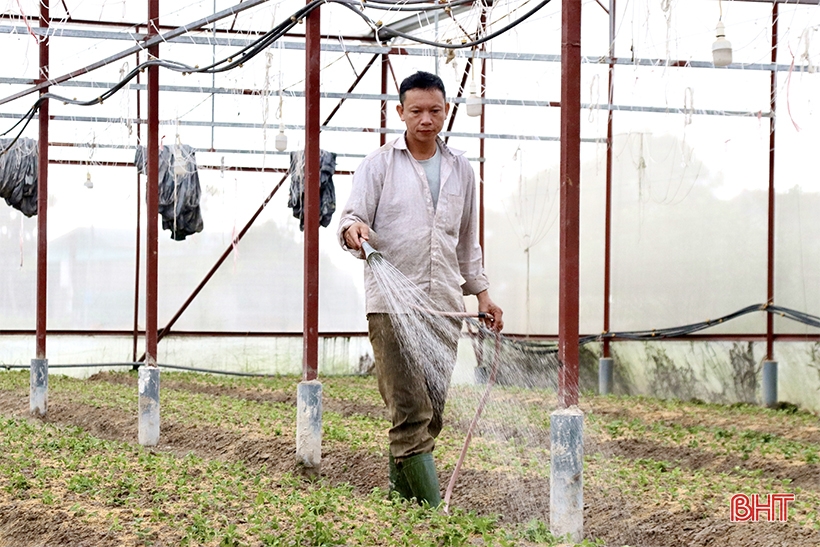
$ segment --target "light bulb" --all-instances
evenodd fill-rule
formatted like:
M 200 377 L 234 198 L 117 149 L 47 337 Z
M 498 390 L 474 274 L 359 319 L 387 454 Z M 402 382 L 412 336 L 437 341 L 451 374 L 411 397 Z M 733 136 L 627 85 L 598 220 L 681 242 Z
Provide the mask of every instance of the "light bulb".
M 466 112 L 468 116 L 473 117 L 477 117 L 481 115 L 482 109 L 482 105 L 481 98 L 477 96 L 475 82 L 471 82 L 470 88 L 470 92 L 466 100 Z
M 287 148 L 287 136 L 284 132 L 284 125 L 280 122 L 279 132 L 275 138 L 275 147 L 277 151 L 285 151 Z
M 731 44 L 725 37 L 725 28 L 723 22 L 719 21 L 716 28 L 716 41 L 712 44 L 713 62 L 715 67 L 724 67 L 730 65 L 732 62 L 732 49 Z
M 94 185 L 91 179 L 90 171 L 88 172 L 87 173 L 87 177 L 84 186 L 89 189 L 92 189 Z

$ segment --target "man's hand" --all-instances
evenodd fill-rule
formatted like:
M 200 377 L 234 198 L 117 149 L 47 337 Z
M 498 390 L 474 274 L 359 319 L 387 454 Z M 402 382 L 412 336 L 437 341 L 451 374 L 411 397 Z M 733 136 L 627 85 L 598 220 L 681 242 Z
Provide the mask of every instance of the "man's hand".
M 503 328 L 503 310 L 490 299 L 487 289 L 476 295 L 478 299 L 478 305 L 479 311 L 488 314 L 482 320 L 487 327 L 496 332 L 500 332 Z
M 354 222 L 344 231 L 343 236 L 347 247 L 354 250 L 361 250 L 361 242 L 369 240 L 370 234 L 370 229 L 368 225 L 362 222 Z

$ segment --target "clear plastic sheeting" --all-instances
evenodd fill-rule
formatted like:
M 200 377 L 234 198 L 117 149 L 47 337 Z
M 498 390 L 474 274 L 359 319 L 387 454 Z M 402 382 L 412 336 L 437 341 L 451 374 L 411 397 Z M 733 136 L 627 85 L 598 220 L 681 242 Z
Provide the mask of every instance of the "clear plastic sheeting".
M 0 139 L 0 165 L 0 196 L 5 200 L 7 204 L 22 212 L 26 217 L 31 217 L 37 214 L 38 181 L 37 176 L 38 150 L 37 141 L 29 138 L 16 139 Z
M 201 187 L 193 148 L 189 145 L 177 144 L 173 146 L 163 146 L 159 155 L 159 213 L 162 217 L 162 229 L 171 231 L 171 238 L 177 241 L 183 240 L 188 236 L 202 231 L 204 226 L 200 208 Z M 147 174 L 147 160 L 144 147 L 138 145 L 134 161 L 140 174 Z

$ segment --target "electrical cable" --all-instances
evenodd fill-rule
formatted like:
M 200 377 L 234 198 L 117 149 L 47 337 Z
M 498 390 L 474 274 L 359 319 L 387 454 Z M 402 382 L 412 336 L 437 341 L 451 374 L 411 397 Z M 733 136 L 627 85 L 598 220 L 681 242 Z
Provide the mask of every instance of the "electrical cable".
M 23 123 L 22 128 L 6 148 L 0 151 L 0 155 L 5 154 L 17 140 L 28 125 L 45 100 L 52 99 L 78 106 L 90 106 L 102 103 L 123 88 L 138 74 L 148 68 L 156 66 L 183 73 L 214 74 L 228 71 L 241 66 L 263 51 L 297 25 L 308 15 L 323 4 L 330 3 L 338 4 L 349 9 L 361 18 L 372 28 L 378 40 L 380 29 L 389 34 L 388 38 L 401 37 L 421 44 L 453 50 L 458 49 L 473 48 L 507 32 L 522 23 L 552 0 L 543 0 L 529 11 L 500 29 L 473 41 L 463 41 L 459 44 L 445 43 L 428 40 L 386 27 L 380 22 L 375 22 L 358 7 L 365 5 L 351 0 L 312 0 L 278 25 L 248 45 L 243 47 L 229 56 L 202 67 L 189 65 L 179 62 L 160 59 L 152 59 L 140 64 L 126 74 L 118 83 L 96 98 L 86 101 L 81 101 L 50 93 L 42 94 L 25 115 L 2 135 L 7 134 Z M 406 6 L 426 3 L 427 0 L 376 0 L 368 3 L 368 8 L 396 10 Z M 451 7 L 463 5 L 471 2 L 471 0 L 456 0 L 443 4 L 438 4 L 408 8 L 414 11 L 449 11 Z M 386 9 L 380 6 L 391 6 Z
M 611 332 L 579 338 L 579 345 L 615 338 L 633 341 L 645 341 L 684 336 L 748 314 L 757 311 L 763 311 L 781 316 L 820 329 L 820 317 L 781 306 L 762 304 L 755 304 L 716 319 L 675 327 L 637 331 Z M 478 318 L 468 317 L 463 320 L 489 339 L 496 339 L 508 343 L 519 351 L 543 355 L 556 354 L 558 350 L 557 343 L 516 339 L 493 331 L 485 326 Z M 162 364 L 158 367 L 176 370 L 249 377 L 265 377 L 278 376 L 277 374 L 247 373 Z M 58 364 L 49 364 L 50 369 L 68 368 L 138 366 L 144 364 L 139 362 L 120 363 Z M 29 369 L 31 365 L 0 365 L 5 370 L 19 369 Z
M 176 370 L 237 376 L 246 377 L 274 377 L 281 376 L 281 374 L 249 373 L 231 371 L 204 369 L 202 368 L 163 364 L 157 364 L 157 367 Z M 144 366 L 144 363 L 138 362 L 126 362 L 122 363 L 99 363 L 77 364 L 49 364 L 48 369 L 60 369 L 81 368 L 102 367 L 108 368 L 119 367 L 125 367 Z M 24 369 L 30 369 L 30 365 L 0 365 L 0 368 L 7 370 Z
M 607 332 L 595 335 L 584 336 L 579 339 L 580 346 L 593 342 L 598 342 L 608 339 L 615 339 L 633 341 L 647 341 L 671 338 L 680 338 L 749 314 L 758 311 L 764 311 L 768 313 L 775 314 L 812 327 L 820 328 L 820 317 L 810 314 L 775 305 L 755 304 L 718 318 L 681 326 L 637 331 Z M 517 346 L 519 350 L 535 353 L 558 353 L 557 342 L 536 341 L 515 339 L 501 334 L 502 339 Z M 486 334 L 494 336 L 496 334 L 475 319 L 466 319 L 468 323 L 475 326 Z

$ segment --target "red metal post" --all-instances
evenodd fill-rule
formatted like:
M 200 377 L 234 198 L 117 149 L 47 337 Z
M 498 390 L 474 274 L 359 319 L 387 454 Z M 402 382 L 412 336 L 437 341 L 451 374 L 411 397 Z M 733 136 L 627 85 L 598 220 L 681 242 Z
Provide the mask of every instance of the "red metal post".
M 462 76 L 456 96 L 456 98 L 460 98 L 464 93 L 465 86 L 473 64 L 473 57 L 470 57 L 467 61 Z M 459 109 L 459 102 L 454 102 L 452 106 L 450 116 L 446 130 L 446 132 L 451 132 Z M 449 136 L 444 138 L 445 145 L 449 140 Z
M 163 329 L 158 333 L 157 342 L 160 341 L 171 332 L 172 327 L 190 305 L 228 257 L 272 199 L 289 175 L 285 173 L 278 183 L 273 189 L 235 238 L 227 246 L 220 257 L 182 305 L 172 317 Z M 138 359 L 141 361 L 145 358 L 145 354 Z
M 776 101 L 777 85 L 776 70 L 772 69 L 770 77 L 770 112 L 769 167 L 768 202 L 768 224 L 767 231 L 768 235 L 767 254 L 767 304 L 774 304 L 774 287 L 775 219 L 775 161 Z M 774 65 L 777 61 L 778 33 L 778 4 L 774 2 L 772 14 L 771 60 Z M 774 331 L 773 324 L 774 317 L 771 313 L 767 313 L 766 360 L 773 360 Z
M 485 152 L 485 139 L 483 136 L 485 132 L 485 123 L 486 121 L 484 99 L 486 95 L 486 58 L 481 58 L 480 90 L 479 94 L 482 100 L 479 127 L 480 134 L 483 135 L 479 139 L 479 233 L 479 244 L 482 250 L 482 262 L 484 262 L 485 254 L 484 240 L 485 226 L 485 202 L 484 198 L 485 166 L 486 161 Z M 480 19 L 480 27 L 483 35 L 486 30 L 487 12 L 487 6 L 482 4 L 482 9 Z M 486 51 L 486 44 L 482 44 L 481 51 Z
M 38 235 L 37 258 L 36 307 L 36 359 L 46 359 L 47 292 L 47 251 L 48 247 L 47 238 L 48 179 L 49 151 L 49 102 L 46 98 L 40 107 L 38 122 L 39 134 L 38 139 L 38 194 L 37 221 Z M 40 82 L 44 82 L 48 79 L 49 71 L 49 39 L 46 35 L 39 38 L 39 59 L 40 71 L 39 78 Z M 50 17 L 49 10 L 50 0 L 40 1 L 40 26 L 45 28 L 49 27 Z M 48 86 L 42 89 L 41 94 L 48 93 Z
M 147 181 L 146 189 L 147 207 L 146 268 L 146 301 L 145 305 L 146 315 L 146 365 L 156 366 L 157 350 L 158 269 L 158 186 L 159 164 L 159 66 L 148 67 L 148 96 Z M 148 37 L 158 33 L 159 19 L 159 0 L 149 0 L 149 12 Z M 159 45 L 148 48 L 149 57 L 159 58 Z
M 486 59 L 482 58 L 481 63 L 480 96 L 482 100 L 479 131 L 482 136 L 479 139 L 479 240 L 479 244 L 482 250 L 482 261 L 484 261 L 485 251 L 484 241 L 485 227 L 485 197 L 484 193 L 485 187 L 485 165 L 486 161 L 485 152 L 485 137 L 484 139 L 486 117 L 485 114 L 485 107 L 483 100 L 486 95 Z M 482 23 L 486 15 L 484 10 L 482 13 Z
M 136 362 L 138 349 L 139 327 L 138 323 L 139 311 L 140 264 L 141 250 L 141 179 L 138 170 L 136 173 L 136 226 L 135 259 L 135 284 L 134 303 L 133 326 L 133 361 Z M 142 144 L 141 135 L 141 94 L 138 88 L 136 94 L 136 116 L 137 120 L 136 127 L 137 140 L 138 144 Z M 136 55 L 136 64 L 140 65 L 140 56 L 138 52 Z M 136 83 L 140 84 L 140 74 L 138 73 L 136 77 Z M 135 32 L 139 34 L 139 27 L 136 27 Z
M 358 75 L 347 91 L 348 94 L 352 93 L 369 70 L 380 56 L 380 54 L 375 54 L 370 60 L 362 71 Z M 327 117 L 322 124 L 322 127 L 327 126 L 331 120 L 339 110 L 346 99 L 342 98 Z
M 304 345 L 303 364 L 303 380 L 308 381 L 315 380 L 318 375 L 318 300 L 319 278 L 319 241 L 318 237 L 320 198 L 320 70 L 321 39 L 320 30 L 320 10 L 318 7 L 307 16 L 306 27 L 306 83 L 305 96 L 306 108 L 305 131 L 305 164 L 303 213 L 304 217 L 304 282 L 303 341 Z
M 611 107 L 614 101 L 614 92 L 615 16 L 616 0 L 610 0 L 610 5 L 608 13 L 609 23 L 609 55 L 610 59 L 608 71 L 608 98 L 607 131 L 606 171 L 605 208 L 604 290 L 603 297 L 603 328 L 604 332 L 610 332 L 611 267 L 611 241 L 612 237 L 611 226 L 612 198 L 613 154 L 613 111 Z M 603 344 L 603 358 L 610 358 L 610 339 L 604 339 Z
M 560 364 L 558 382 L 559 401 L 562 408 L 578 404 L 579 362 L 579 229 L 580 189 L 580 96 L 581 58 L 581 0 L 564 0 L 562 4 L 561 101 L 561 141 L 560 164 L 561 200 L 560 213 L 559 350 Z
M 382 99 L 380 103 L 380 127 L 382 130 L 380 133 L 380 146 L 386 145 L 386 135 L 385 130 L 387 126 L 387 99 Z M 386 96 L 388 81 L 387 74 L 389 66 L 389 59 L 388 54 L 382 54 L 381 73 L 381 94 Z

